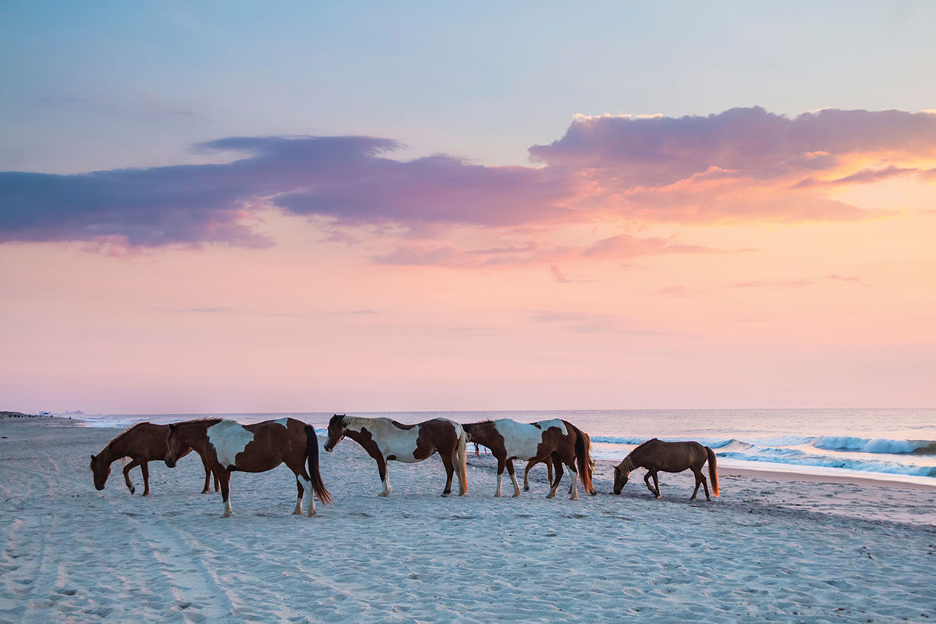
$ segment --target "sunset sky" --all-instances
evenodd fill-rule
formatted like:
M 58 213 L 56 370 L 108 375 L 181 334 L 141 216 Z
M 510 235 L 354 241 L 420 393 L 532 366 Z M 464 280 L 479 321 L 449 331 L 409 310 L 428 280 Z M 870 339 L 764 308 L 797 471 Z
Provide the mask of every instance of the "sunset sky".
M 0 15 L 0 409 L 123 413 L 759 407 L 936 407 L 936 19 L 935 3 L 789 2 L 772 7 L 735 3 L 470 3 L 460 8 L 438 3 L 104 3 L 4 2 Z

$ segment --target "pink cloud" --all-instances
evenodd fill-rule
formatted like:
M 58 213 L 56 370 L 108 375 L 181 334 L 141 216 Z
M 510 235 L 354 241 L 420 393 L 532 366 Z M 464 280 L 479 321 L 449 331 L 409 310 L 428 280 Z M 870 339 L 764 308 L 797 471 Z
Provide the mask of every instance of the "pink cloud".
M 632 257 L 673 253 L 716 253 L 720 250 L 703 246 L 678 244 L 666 239 L 656 237 L 642 238 L 626 235 L 619 235 L 600 240 L 582 251 L 582 255 L 588 257 Z
M 325 218 L 338 226 L 386 226 L 430 238 L 443 238 L 445 228 L 457 225 L 512 229 L 622 217 L 647 222 L 713 223 L 722 221 L 777 222 L 861 220 L 890 214 L 859 208 L 823 195 L 822 185 L 867 182 L 914 173 L 931 179 L 934 169 L 918 170 L 899 164 L 900 158 L 936 159 L 936 113 L 826 110 L 790 118 L 757 107 L 731 109 L 715 115 L 643 118 L 606 116 L 577 118 L 559 141 L 530 148 L 530 156 L 542 167 L 486 166 L 445 155 L 403 161 L 390 157 L 401 145 L 390 139 L 356 136 L 320 137 L 232 137 L 197 146 L 201 151 L 239 153 L 243 157 L 227 163 L 110 170 L 71 175 L 0 171 L 0 242 L 82 241 L 111 249 L 214 244 L 260 248 L 275 243 L 263 230 L 257 212 L 275 208 L 288 215 Z M 873 154 L 883 168 L 848 172 L 840 169 L 853 154 Z M 351 244 L 355 235 L 344 229 L 331 235 L 329 241 Z M 451 253 L 439 248 L 425 252 L 431 260 Z M 829 174 L 838 176 L 826 184 L 814 180 Z

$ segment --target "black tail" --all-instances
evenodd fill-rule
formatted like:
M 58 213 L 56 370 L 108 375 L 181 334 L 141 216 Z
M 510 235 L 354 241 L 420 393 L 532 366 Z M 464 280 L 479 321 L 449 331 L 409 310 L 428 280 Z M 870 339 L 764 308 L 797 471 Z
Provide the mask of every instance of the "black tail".
M 319 471 L 318 442 L 314 427 L 306 425 L 305 430 L 307 437 L 307 458 L 309 475 L 313 490 L 323 504 L 328 504 L 333 502 L 332 497 L 324 485 Z

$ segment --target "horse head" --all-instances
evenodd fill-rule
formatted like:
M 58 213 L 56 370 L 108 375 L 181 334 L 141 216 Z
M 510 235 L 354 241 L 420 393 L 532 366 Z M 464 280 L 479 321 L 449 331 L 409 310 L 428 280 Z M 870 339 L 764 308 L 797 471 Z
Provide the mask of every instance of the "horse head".
M 619 495 L 626 484 L 627 484 L 630 471 L 624 467 L 626 460 L 614 468 L 614 489 L 613 491 L 615 495 Z
M 169 433 L 167 439 L 167 451 L 165 460 L 166 465 L 171 468 L 175 467 L 177 459 L 185 452 L 186 445 L 180 441 L 179 431 L 176 424 L 169 424 Z
M 334 414 L 328 424 L 328 439 L 324 446 L 325 450 L 329 452 L 333 451 L 334 447 L 343 439 L 346 430 L 345 415 Z
M 105 484 L 111 471 L 110 466 L 110 462 L 105 461 L 101 456 L 105 454 L 103 453 L 97 456 L 91 454 L 90 469 L 92 470 L 93 474 L 95 488 L 99 491 L 104 490 Z

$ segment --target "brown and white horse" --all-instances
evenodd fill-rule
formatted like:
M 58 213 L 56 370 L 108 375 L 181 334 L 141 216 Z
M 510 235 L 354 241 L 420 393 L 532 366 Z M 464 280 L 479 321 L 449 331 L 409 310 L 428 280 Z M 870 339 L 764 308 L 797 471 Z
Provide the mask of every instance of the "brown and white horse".
M 521 492 L 515 473 L 513 459 L 530 460 L 533 465 L 540 462 L 550 462 L 556 475 L 547 498 L 555 497 L 563 473 L 562 464 L 566 465 L 573 474 L 570 495 L 571 500 L 577 500 L 576 472 L 587 492 L 596 494 L 591 482 L 590 440 L 586 434 L 567 421 L 555 419 L 531 423 L 519 423 L 509 418 L 463 425 L 469 440 L 487 446 L 498 461 L 496 498 L 501 496 L 503 472 L 506 466 L 514 487 L 514 497 L 519 497 Z
M 135 488 L 129 476 L 129 471 L 136 466 L 140 466 L 144 481 L 143 497 L 151 494 L 149 480 L 148 461 L 163 461 L 166 457 L 169 426 L 144 422 L 135 425 L 112 439 L 98 455 L 91 455 L 90 467 L 93 473 L 94 484 L 97 490 L 103 490 L 110 473 L 110 465 L 115 460 L 128 457 L 132 460 L 124 466 L 123 471 L 126 484 L 131 494 L 135 494 Z M 211 471 L 205 458 L 201 456 L 205 472 L 205 481 L 202 493 L 208 493 L 210 483 Z M 178 459 L 189 453 L 191 449 L 189 448 L 179 454 Z M 214 483 L 216 492 L 220 484 L 216 478 Z
M 676 473 L 691 469 L 695 477 L 695 487 L 690 500 L 695 499 L 700 485 L 704 487 L 706 498 L 710 500 L 708 485 L 701 469 L 707 461 L 709 465 L 709 474 L 712 484 L 712 493 L 718 498 L 719 492 L 716 457 L 712 449 L 694 441 L 678 442 L 664 442 L 655 438 L 638 445 L 615 469 L 614 494 L 619 494 L 628 481 L 629 473 L 639 467 L 647 469 L 644 479 L 647 487 L 656 498 L 661 498 L 657 475 L 657 471 Z M 649 483 L 652 477 L 654 486 Z
M 450 420 L 439 418 L 426 421 L 413 425 L 406 425 L 387 418 L 365 418 L 336 414 L 330 419 L 325 450 L 330 452 L 346 436 L 360 444 L 369 455 L 375 459 L 384 489 L 379 495 L 385 497 L 391 493 L 387 461 L 391 460 L 406 463 L 419 462 L 438 452 L 445 467 L 447 479 L 442 496 L 448 496 L 451 492 L 453 473 L 457 473 L 459 478 L 459 496 L 467 495 L 468 491 L 466 472 L 467 468 L 466 436 L 460 424 Z
M 293 513 L 300 516 L 303 512 L 303 494 L 308 495 L 308 517 L 316 515 L 313 491 L 325 505 L 333 501 L 321 479 L 318 458 L 318 441 L 313 427 L 291 417 L 245 425 L 227 419 L 202 419 L 169 425 L 167 466 L 173 467 L 181 453 L 190 447 L 201 453 L 207 460 L 216 478 L 220 481 L 225 517 L 231 516 L 232 511 L 229 494 L 230 476 L 232 471 L 265 472 L 285 463 L 296 476 L 298 499 Z

